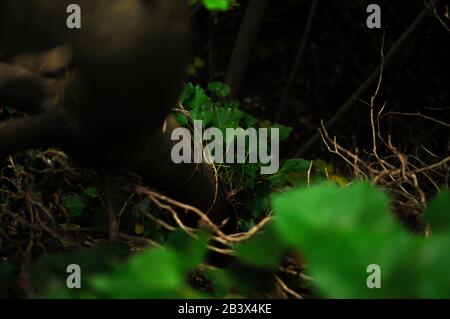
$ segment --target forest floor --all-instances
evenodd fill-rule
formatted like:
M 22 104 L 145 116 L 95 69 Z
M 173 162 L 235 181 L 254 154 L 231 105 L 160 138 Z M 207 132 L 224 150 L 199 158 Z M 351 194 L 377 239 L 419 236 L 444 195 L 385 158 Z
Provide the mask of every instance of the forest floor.
M 322 132 L 324 136 L 302 158 L 309 160 L 322 160 L 332 166 L 336 176 L 341 176 L 347 180 L 363 177 L 375 182 L 393 193 L 395 213 L 413 232 L 423 232 L 425 228 L 419 222 L 419 213 L 429 199 L 441 189 L 449 186 L 450 169 L 449 154 L 450 100 L 448 86 L 450 79 L 448 36 L 437 21 L 428 21 L 391 66 L 385 70 L 376 99 L 370 100 L 377 88 L 376 85 L 361 96 L 350 111 L 341 117 L 334 127 Z M 11 157 L 2 163 L 0 194 L 2 209 L 0 220 L 0 257 L 20 265 L 25 265 L 38 256 L 55 252 L 72 251 L 107 241 L 104 219 L 104 205 L 96 172 L 79 168 L 58 150 L 41 150 L 28 152 Z M 291 136 L 282 146 L 282 158 L 294 158 L 303 144 L 317 132 L 322 119 L 330 119 L 381 61 L 382 32 L 369 32 L 355 16 L 362 15 L 359 7 L 351 5 L 341 6 L 338 0 L 320 4 L 302 65 L 278 122 L 293 128 Z M 273 5 L 268 12 L 248 72 L 241 99 L 242 108 L 256 118 L 273 123 L 285 85 L 299 46 L 308 9 L 303 1 L 297 4 Z M 230 54 L 242 15 L 242 9 L 212 17 L 205 12 L 199 13 L 194 22 L 194 56 L 202 59 L 207 64 L 189 80 L 203 85 L 215 81 L 223 81 Z M 161 231 L 161 225 L 151 225 L 142 213 L 149 205 L 144 196 L 133 191 L 141 183 L 135 175 L 125 175 L 118 178 L 115 196 L 121 224 L 119 238 L 128 244 L 132 251 L 139 251 L 144 247 L 166 239 L 167 234 Z M 386 49 L 400 36 L 418 12 L 419 5 L 404 7 L 404 3 L 398 1 L 390 5 L 386 18 L 389 22 L 385 42 Z M 22 274 L 12 291 L 11 296 L 20 296 L 31 289 L 27 276 Z M 204 291 L 211 290 L 210 283 L 200 274 L 194 274 L 192 280 Z M 297 257 L 292 257 L 286 262 L 285 271 L 298 274 L 299 270 Z M 1 115 L 5 118 L 10 117 L 9 111 L 5 107 Z M 287 284 L 291 284 L 288 277 L 283 277 Z M 281 296 L 292 297 L 284 292 L 280 292 Z M 416 174 L 418 169 L 427 174 Z

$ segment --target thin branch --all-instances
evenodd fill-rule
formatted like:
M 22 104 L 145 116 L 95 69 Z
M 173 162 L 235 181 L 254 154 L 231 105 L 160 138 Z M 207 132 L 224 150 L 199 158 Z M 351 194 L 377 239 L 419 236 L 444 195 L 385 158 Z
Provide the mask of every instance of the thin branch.
M 428 8 L 424 8 L 414 21 L 400 37 L 391 48 L 384 61 L 384 65 L 386 66 L 390 64 L 411 37 L 418 29 L 428 16 L 430 12 Z M 332 118 L 325 123 L 325 127 L 328 128 L 332 127 L 353 105 L 356 97 L 360 96 L 378 80 L 381 69 L 381 64 L 338 110 Z M 318 132 L 304 144 L 301 148 L 295 155 L 295 157 L 300 157 L 304 155 L 306 151 L 320 139 L 320 132 Z
M 250 230 L 248 232 L 230 235 L 225 234 L 220 228 L 220 226 L 216 225 L 209 217 L 208 215 L 197 208 L 187 204 L 178 201 L 171 198 L 150 190 L 142 186 L 138 186 L 135 191 L 136 193 L 145 195 L 148 197 L 161 208 L 170 212 L 179 227 L 188 234 L 195 237 L 195 230 L 184 225 L 182 221 L 173 207 L 179 208 L 196 215 L 205 226 L 215 235 L 212 239 L 224 245 L 230 245 L 242 242 L 247 240 L 254 236 L 269 224 L 273 220 L 270 216 L 265 218 Z
M 299 70 L 309 39 L 317 7 L 319 0 L 313 0 L 308 16 L 306 24 L 304 33 L 303 33 L 299 50 L 294 62 L 289 79 L 284 89 L 280 102 L 278 106 L 277 111 L 275 118 L 275 122 L 279 121 L 282 114 L 286 105 L 286 103 Z
M 447 123 L 436 119 L 425 115 L 420 113 L 420 112 L 415 113 L 411 113 L 393 112 L 386 112 L 382 117 L 389 115 L 409 116 L 419 117 L 436 123 L 443 126 L 450 128 L 450 123 Z
M 277 276 L 275 278 L 277 282 L 277 283 L 282 289 L 283 290 L 289 295 L 290 295 L 296 299 L 304 299 L 301 295 L 290 288 Z
M 421 168 L 416 170 L 415 173 L 423 173 L 427 171 L 428 171 L 441 167 L 450 162 L 450 157 L 448 157 L 436 163 L 426 167 Z

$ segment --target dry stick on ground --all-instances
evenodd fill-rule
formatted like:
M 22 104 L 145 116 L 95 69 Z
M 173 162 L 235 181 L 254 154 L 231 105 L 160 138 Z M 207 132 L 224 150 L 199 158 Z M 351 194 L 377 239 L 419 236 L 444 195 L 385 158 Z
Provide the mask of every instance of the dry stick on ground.
M 218 242 L 224 245 L 231 246 L 231 245 L 245 241 L 251 238 L 268 225 L 272 221 L 272 217 L 267 217 L 262 220 L 255 226 L 247 232 L 243 233 L 228 235 L 222 232 L 219 226 L 212 222 L 208 215 L 195 207 L 180 202 L 141 186 L 136 187 L 136 193 L 144 195 L 150 199 L 157 205 L 165 210 L 169 211 L 177 224 L 181 229 L 191 236 L 195 238 L 195 230 L 184 225 L 181 219 L 173 207 L 179 208 L 196 215 L 201 221 L 214 235 L 213 239 Z
M 390 164 L 395 168 L 388 168 L 378 161 L 372 162 L 368 164 L 359 159 L 357 164 L 353 164 L 350 159 L 356 156 L 337 143 L 336 137 L 330 138 L 324 127 L 321 131 L 323 139 L 328 149 L 342 158 L 351 166 L 356 165 L 359 170 L 370 180 L 377 184 L 387 188 L 398 197 L 401 196 L 409 201 L 415 203 L 415 208 L 422 208 L 425 204 L 426 199 L 423 192 L 420 187 L 417 177 L 417 173 L 422 173 L 421 169 L 413 168 L 412 164 L 408 161 L 408 157 L 400 152 L 392 143 L 390 137 L 388 143 L 388 148 L 396 157 L 398 164 Z M 435 169 L 439 168 L 446 164 L 450 159 L 429 166 Z M 410 193 L 406 188 L 411 188 L 416 191 L 421 201 L 417 201 L 415 196 Z
M 336 137 L 332 138 L 328 135 L 326 128 L 322 126 L 321 135 L 324 142 L 329 151 L 336 154 L 342 158 L 357 171 L 362 172 L 369 179 L 375 183 L 388 189 L 397 197 L 397 202 L 404 206 L 407 205 L 412 208 L 417 209 L 422 209 L 426 204 L 426 196 L 420 185 L 418 177 L 419 174 L 423 175 L 434 185 L 438 184 L 426 173 L 445 167 L 450 161 L 450 156 L 434 164 L 430 165 L 418 161 L 420 165 L 416 165 L 410 161 L 410 157 L 402 153 L 392 143 L 391 135 L 386 142 L 381 135 L 380 130 L 374 123 L 379 122 L 383 107 L 375 121 L 373 116 L 374 106 L 371 106 L 371 123 L 372 135 L 375 136 L 373 153 L 369 155 L 375 158 L 375 161 L 369 162 L 365 162 L 356 155 L 346 149 L 338 144 Z M 377 154 L 376 149 L 377 141 L 389 151 L 393 156 L 382 158 Z M 416 195 L 412 194 L 408 189 L 414 191 Z M 405 198 L 406 202 L 398 200 Z
M 288 287 L 286 283 L 285 283 L 277 276 L 275 276 L 276 281 L 277 283 L 281 288 L 284 292 L 293 297 L 296 299 L 304 299 L 301 295 L 292 289 Z
M 275 122 L 279 121 L 282 114 L 286 105 L 288 98 L 297 75 L 305 52 L 311 31 L 312 26 L 316 11 L 319 0 L 313 0 L 307 20 L 304 32 L 303 33 L 299 50 L 294 62 L 290 76 L 282 94 L 282 96 L 279 104 L 277 110 L 275 117 Z
M 367 163 L 337 143 L 336 136 L 332 139 L 329 135 L 325 127 L 322 127 L 321 134 L 323 140 L 329 151 L 341 157 L 349 164 L 375 182 L 389 187 L 395 186 L 401 190 L 404 194 L 408 193 L 402 185 L 405 183 L 413 187 L 421 197 L 421 204 L 424 204 L 424 196 L 418 184 L 417 175 L 420 174 L 424 175 L 432 184 L 437 185 L 427 173 L 431 172 L 435 173 L 435 171 L 446 166 L 450 161 L 450 157 L 445 158 L 433 164 L 429 165 L 418 160 L 418 164 L 411 163 L 409 159 L 413 157 L 401 153 L 393 144 L 390 135 L 386 142 L 381 135 L 379 127 L 375 126 L 374 122 L 379 122 L 382 115 L 382 110 L 379 112 L 376 120 L 372 120 L 372 114 L 371 115 L 372 127 L 372 135 L 375 135 L 378 141 L 390 151 L 393 157 L 380 158 L 376 153 L 370 154 L 375 157 L 376 161 L 371 163 Z M 397 163 L 393 163 L 391 159 L 397 160 Z M 350 160 L 358 159 L 354 163 Z M 371 114 L 373 111 L 371 108 Z
M 191 237 L 193 238 L 197 238 L 197 236 L 194 229 L 189 227 L 185 225 L 178 215 L 178 214 L 173 207 L 167 204 L 163 204 L 160 200 L 150 195 L 148 195 L 151 200 L 162 210 L 165 210 L 169 212 L 176 223 L 178 227 Z M 143 215 L 160 225 L 164 228 L 169 231 L 174 231 L 179 228 L 170 225 L 164 221 L 142 210 L 140 210 Z M 215 252 L 225 255 L 234 256 L 235 254 L 234 250 L 223 248 L 219 248 L 211 245 L 207 245 L 208 249 Z
M 395 166 L 380 157 L 377 151 L 377 138 L 399 159 L 402 165 L 402 177 L 407 180 L 411 180 L 413 185 L 416 189 L 421 199 L 421 203 L 425 205 L 425 196 L 418 184 L 417 175 L 415 174 L 421 173 L 434 185 L 438 188 L 436 184 L 432 178 L 426 174 L 426 172 L 437 168 L 443 167 L 446 163 L 450 161 L 450 157 L 446 158 L 435 164 L 427 166 L 423 163 L 420 169 L 408 161 L 407 157 L 399 152 L 392 144 L 390 137 L 388 144 L 383 138 L 381 134 L 380 125 L 381 119 L 386 115 L 393 114 L 419 117 L 436 123 L 445 126 L 450 127 L 450 124 L 438 120 L 428 116 L 423 115 L 419 112 L 413 114 L 409 113 L 389 112 L 384 115 L 383 114 L 386 104 L 386 102 L 382 107 L 378 113 L 376 120 L 375 117 L 374 111 L 375 107 L 375 101 L 378 96 L 383 77 L 384 64 L 384 43 L 385 37 L 383 36 L 381 55 L 380 75 L 377 87 L 375 93 L 371 98 L 370 107 L 370 116 L 373 141 L 373 154 L 376 158 L 379 164 L 384 170 L 386 172 L 390 169 L 395 169 Z M 408 176 L 406 171 L 410 165 L 412 169 Z
M 268 5 L 270 0 L 250 0 L 245 13 L 236 41 L 226 76 L 225 83 L 229 85 L 231 89 L 231 94 L 233 98 L 239 97 L 240 90 L 242 86 L 249 64 L 250 58 L 256 42 Z
M 405 44 L 417 30 L 426 19 L 430 12 L 428 8 L 425 8 L 408 28 L 400 37 L 392 47 L 386 56 L 384 63 L 385 66 L 391 63 L 394 58 L 404 46 Z M 333 117 L 324 124 L 324 127 L 328 129 L 334 125 L 341 117 L 344 114 L 352 107 L 355 101 L 355 97 L 362 95 L 378 78 L 381 69 L 380 65 L 369 77 L 351 96 L 339 109 Z M 318 132 L 302 146 L 300 150 L 295 155 L 295 157 L 299 157 L 304 156 L 305 152 L 320 139 L 322 133 Z
M 370 104 L 366 103 L 370 109 L 370 115 L 371 131 L 373 142 L 372 154 L 368 154 L 375 158 L 375 162 L 367 164 L 360 159 L 357 155 L 345 149 L 337 143 L 336 137 L 332 140 L 329 136 L 327 130 L 323 124 L 320 132 L 323 140 L 329 151 L 338 155 L 350 165 L 354 167 L 355 172 L 359 171 L 368 176 L 376 183 L 380 184 L 388 188 L 393 192 L 405 198 L 410 202 L 415 202 L 414 206 L 423 208 L 426 202 L 426 197 L 419 184 L 417 176 L 417 168 L 409 162 L 408 157 L 400 152 L 393 144 L 390 135 L 386 143 L 381 134 L 380 123 L 380 119 L 385 108 L 385 103 L 381 108 L 375 118 L 375 104 L 382 84 L 384 65 L 384 35 L 383 37 L 381 55 L 380 72 L 377 86 L 375 91 L 370 100 Z M 379 141 L 391 152 L 398 163 L 392 163 L 387 159 L 381 158 L 378 153 L 378 143 Z M 421 201 L 417 201 L 415 196 L 406 190 L 407 186 L 412 186 Z M 432 165 L 432 167 L 438 167 L 438 165 Z M 427 178 L 431 179 L 428 175 Z
M 416 169 L 415 172 L 418 173 L 422 173 L 436 169 L 442 167 L 447 164 L 450 163 L 450 157 L 448 157 L 436 163 L 420 168 Z

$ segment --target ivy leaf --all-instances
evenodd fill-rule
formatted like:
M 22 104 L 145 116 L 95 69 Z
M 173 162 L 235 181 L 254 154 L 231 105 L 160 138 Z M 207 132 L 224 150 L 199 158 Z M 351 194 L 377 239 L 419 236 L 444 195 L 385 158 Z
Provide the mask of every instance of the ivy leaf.
M 425 223 L 429 223 L 433 231 L 438 232 L 443 232 L 445 231 L 450 232 L 450 191 L 446 190 L 440 192 L 435 198 L 431 200 L 424 212 L 422 218 Z
M 190 288 L 187 282 L 187 278 L 189 273 L 198 267 L 205 257 L 207 250 L 206 246 L 207 236 L 200 236 L 199 240 L 194 240 L 185 235 L 178 232 L 173 235 L 169 240 L 168 247 L 161 247 L 150 249 L 132 257 L 110 274 L 105 274 L 97 275 L 89 279 L 89 285 L 96 291 L 102 295 L 109 298 L 197 298 L 201 295 Z
M 84 190 L 84 191 L 90 198 L 95 199 L 99 197 L 100 196 L 97 189 L 94 187 L 90 187 Z
M 191 103 L 189 103 L 190 108 L 193 109 L 197 109 L 202 107 L 209 99 L 204 90 L 198 84 L 195 88 L 194 95 L 193 95 Z
M 258 122 L 258 120 L 254 117 L 250 115 L 246 114 L 243 119 L 243 123 L 246 128 L 255 127 L 257 126 Z
M 292 127 L 290 127 L 278 124 L 276 124 L 271 127 L 273 128 L 278 128 L 279 130 L 279 137 L 280 141 L 284 141 L 288 139 L 293 130 Z
M 232 167 L 238 169 L 243 169 L 243 173 L 244 177 L 243 182 L 243 187 L 247 190 L 253 190 L 257 182 L 257 179 L 261 165 L 258 163 L 245 163 L 241 165 L 236 165 Z
M 180 97 L 180 99 L 181 103 L 189 109 L 192 110 L 197 109 L 197 110 L 201 109 L 206 102 L 210 100 L 208 96 L 206 94 L 203 88 L 199 85 L 195 86 L 191 83 L 188 83 L 184 88 Z
M 195 57 L 193 64 L 194 67 L 198 69 L 202 68 L 206 65 L 205 64 L 204 60 L 199 57 Z
M 181 94 L 180 99 L 181 104 L 186 104 L 187 102 L 192 96 L 195 92 L 195 88 L 193 84 L 191 83 L 187 83 L 189 84 L 185 85 Z
M 270 204 L 269 200 L 266 196 L 252 195 L 254 196 L 250 195 L 245 199 L 245 206 L 252 214 L 252 216 L 257 217 L 261 215 L 264 211 L 267 211 L 270 206 Z
M 177 112 L 179 113 L 175 113 L 175 118 L 177 122 L 179 125 L 184 127 L 187 126 L 188 122 L 189 122 L 187 118 L 184 114 Z
M 230 93 L 230 91 L 231 91 L 229 86 L 223 83 L 219 82 L 213 82 L 208 85 L 208 89 L 212 92 L 219 97 L 223 98 L 227 97 Z
M 216 121 L 217 127 L 222 128 L 220 129 L 233 128 L 237 128 L 239 125 L 240 120 L 244 117 L 244 113 L 241 111 L 229 108 L 217 108 L 215 112 L 216 116 Z
M 225 11 L 229 9 L 229 0 L 203 0 L 203 3 L 205 7 L 209 10 L 216 10 Z
M 294 185 L 300 184 L 307 179 L 307 172 L 311 163 L 303 159 L 291 159 L 283 161 L 279 172 L 267 178 L 273 187 L 278 187 L 282 186 L 288 182 Z
M 73 298 L 72 294 L 84 294 L 86 289 L 75 289 L 73 290 L 67 289 L 66 280 L 68 275 L 66 271 L 68 265 L 74 264 L 79 265 L 82 271 L 81 282 L 82 288 L 87 288 L 89 279 L 92 275 L 105 273 L 113 269 L 115 264 L 125 259 L 128 255 L 128 247 L 125 243 L 117 242 L 102 243 L 92 248 L 85 248 L 69 253 L 61 253 L 45 254 L 40 256 L 32 262 L 28 269 L 33 286 L 39 287 L 40 297 L 49 298 Z
M 280 171 L 281 171 L 285 173 L 289 173 L 295 171 L 306 171 L 308 170 L 310 166 L 310 162 L 304 159 L 290 159 L 283 161 L 283 163 Z
M 268 229 L 245 243 L 237 244 L 235 249 L 241 259 L 245 262 L 251 265 L 263 268 L 274 269 L 278 266 L 287 247 L 285 243 L 277 235 L 273 227 L 269 227 Z
M 81 199 L 80 195 L 76 194 L 72 194 L 70 195 L 65 197 L 63 201 L 64 206 L 68 209 L 72 217 L 77 217 L 81 216 L 83 212 L 86 207 L 85 203 Z
M 310 188 L 302 188 L 275 196 L 273 202 L 273 206 L 276 213 L 276 223 L 274 224 L 279 236 L 298 249 L 307 261 L 310 275 L 315 279 L 315 284 L 320 293 L 331 298 L 411 297 L 410 283 L 415 281 L 418 271 L 418 267 L 410 267 L 418 262 L 418 253 L 420 249 L 420 241 L 405 231 L 390 213 L 388 196 L 368 183 L 358 183 L 344 189 L 330 183 L 324 183 Z M 366 268 L 372 264 L 380 265 L 383 276 L 383 289 L 368 289 L 366 283 L 368 275 Z

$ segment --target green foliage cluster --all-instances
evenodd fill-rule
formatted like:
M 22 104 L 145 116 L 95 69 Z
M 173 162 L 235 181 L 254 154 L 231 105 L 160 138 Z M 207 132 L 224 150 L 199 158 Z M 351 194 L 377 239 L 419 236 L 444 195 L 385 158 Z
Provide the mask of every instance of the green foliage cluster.
M 140 234 L 164 242 L 164 247 L 151 248 L 131 256 L 127 246 L 122 243 L 110 243 L 74 252 L 42 256 L 32 262 L 28 269 L 31 284 L 35 289 L 34 297 L 66 298 L 212 298 L 253 297 L 273 291 L 279 267 L 289 255 L 301 256 L 305 263 L 305 273 L 314 280 L 306 282 L 298 275 L 298 287 L 308 288 L 314 297 L 344 298 L 450 298 L 450 192 L 444 189 L 430 202 L 422 214 L 422 222 L 432 231 L 428 237 L 408 232 L 395 218 L 386 193 L 366 182 L 350 183 L 335 173 L 331 165 L 321 160 L 287 159 L 282 162 L 278 173 L 270 176 L 260 174 L 260 163 L 222 165 L 218 167 L 220 176 L 234 196 L 242 219 L 240 230 L 244 231 L 255 225 L 266 214 L 273 213 L 273 222 L 256 236 L 233 247 L 237 258 L 224 268 L 211 269 L 204 267 L 207 258 L 209 235 L 203 232 L 195 240 L 181 231 L 174 232 L 167 238 L 155 227 L 140 226 L 146 231 Z M 191 83 L 187 84 L 180 99 L 187 112 L 176 112 L 175 116 L 181 125 L 189 127 L 191 120 L 202 120 L 207 127 L 216 127 L 225 132 L 225 128 L 279 128 L 281 140 L 286 140 L 291 132 L 290 128 L 255 118 L 241 109 L 239 102 L 229 99 L 230 87 L 215 81 L 205 89 Z M 93 212 L 103 213 L 99 192 L 93 186 L 66 194 L 63 199 L 63 204 L 74 219 L 91 216 Z M 0 261 L 0 298 L 9 296 L 8 288 L 18 271 L 17 267 L 8 261 Z M 70 290 L 66 285 L 66 267 L 71 264 L 78 264 L 82 270 L 82 288 Z M 191 5 L 201 2 L 209 11 L 225 11 L 238 3 L 234 0 L 190 0 Z M 381 289 L 370 289 L 367 285 L 368 265 L 379 265 L 381 272 Z M 208 284 L 208 289 L 199 289 L 191 284 L 194 276 L 201 276 Z M 205 65 L 198 57 L 187 71 L 192 75 Z M 148 201 L 143 201 L 135 206 L 144 210 L 153 209 Z
M 372 298 L 413 297 L 436 298 L 450 297 L 450 214 L 450 192 L 443 191 L 431 201 L 423 214 L 423 224 L 430 227 L 432 234 L 428 237 L 410 233 L 397 222 L 392 213 L 388 196 L 382 191 L 366 182 L 349 183 L 334 173 L 332 166 L 321 160 L 311 162 L 301 159 L 289 159 L 282 162 L 279 172 L 271 177 L 259 174 L 260 164 L 235 164 L 219 167 L 219 174 L 231 190 L 237 188 L 237 197 L 242 202 L 238 212 L 248 212 L 241 226 L 242 230 L 248 229 L 270 211 L 274 218 L 272 224 L 252 239 L 234 246 L 236 259 L 224 268 L 210 269 L 203 266 L 207 259 L 208 234 L 200 234 L 196 240 L 179 231 L 167 236 L 154 227 L 146 227 L 145 235 L 164 243 L 164 247 L 152 248 L 131 256 L 125 244 L 113 243 L 71 253 L 43 255 L 33 262 L 28 270 L 37 297 L 68 298 L 204 298 L 256 297 L 274 290 L 279 267 L 288 256 L 302 256 L 306 266 L 305 273 L 314 279 L 307 283 L 298 275 L 298 286 L 307 288 L 313 296 L 339 298 Z M 189 126 L 191 120 L 200 119 L 207 125 L 220 128 L 279 127 L 283 140 L 289 136 L 290 128 L 259 120 L 241 110 L 238 101 L 229 100 L 230 87 L 215 81 L 206 89 L 194 84 L 187 84 L 180 99 L 186 111 L 174 113 L 181 125 Z M 78 192 L 68 193 L 62 201 L 73 218 L 80 218 L 101 208 L 99 195 L 95 187 L 87 187 Z M 66 285 L 66 266 L 77 263 L 82 268 L 82 289 L 68 289 Z M 15 266 L 3 260 L 0 264 L 0 297 L 6 297 L 9 284 L 15 272 Z M 368 265 L 378 265 L 381 270 L 381 289 L 369 289 L 367 285 Z M 208 292 L 191 284 L 193 276 L 201 276 L 208 285 Z M 146 201 L 136 204 L 143 210 L 153 209 Z
M 241 227 L 244 231 L 252 227 L 270 207 L 269 197 L 271 193 L 284 190 L 288 187 L 303 186 L 313 182 L 325 181 L 327 175 L 334 177 L 332 166 L 321 160 L 310 162 L 303 159 L 289 159 L 281 162 L 279 171 L 273 175 L 265 175 L 259 172 L 264 163 L 247 163 L 224 164 L 217 167 L 220 176 L 227 186 L 230 193 L 237 194 L 235 204 L 243 206 L 240 210 L 241 217 Z M 292 128 L 277 124 L 273 124 L 266 120 L 261 121 L 242 110 L 239 101 L 229 99 L 230 89 L 227 85 L 219 82 L 214 82 L 209 84 L 206 90 L 200 86 L 189 83 L 185 86 L 180 99 L 181 104 L 185 107 L 189 114 L 181 112 L 174 113 L 179 125 L 189 127 L 192 121 L 201 120 L 206 129 L 212 127 L 219 128 L 225 137 L 227 128 L 235 129 L 239 132 L 251 128 L 265 128 L 270 129 L 275 128 L 279 129 L 280 142 L 284 141 L 289 138 Z M 246 159 L 251 150 L 251 144 L 246 142 Z M 229 148 L 227 144 L 224 151 Z
M 215 11 L 227 11 L 230 7 L 238 5 L 236 0 L 201 0 L 203 6 L 204 5 L 208 10 Z M 199 0 L 190 0 L 190 5 L 193 5 L 199 2 Z
M 450 297 L 450 276 L 448 272 L 450 268 L 450 214 L 450 192 L 444 191 L 433 199 L 423 214 L 424 221 L 429 224 L 434 233 L 428 238 L 407 232 L 394 218 L 389 208 L 389 199 L 383 192 L 366 183 L 358 183 L 347 188 L 340 188 L 334 185 L 324 184 L 305 189 L 299 189 L 275 197 L 273 204 L 278 216 L 274 226 L 281 238 L 304 255 L 308 263 L 309 273 L 315 280 L 315 287 L 321 295 L 334 298 L 437 298 Z M 372 264 L 379 265 L 381 269 L 381 289 L 368 289 L 366 282 L 368 275 L 366 268 Z
M 204 274 L 213 287 L 211 293 L 200 292 L 190 286 L 189 275 L 200 268 L 206 257 L 208 237 L 205 233 L 195 240 L 180 232 L 174 233 L 167 242 L 165 247 L 149 249 L 126 259 L 126 248 L 118 244 L 111 244 L 69 254 L 53 255 L 41 257 L 31 266 L 30 273 L 34 282 L 42 288 L 38 296 L 62 298 L 66 297 L 89 298 L 169 298 L 254 297 L 256 293 L 269 292 L 274 286 L 273 277 L 287 252 L 295 252 L 304 256 L 307 264 L 307 274 L 314 279 L 312 288 L 316 296 L 338 298 L 449 298 L 450 277 L 448 273 L 450 266 L 450 192 L 444 191 L 432 200 L 423 214 L 424 222 L 430 224 L 433 234 L 427 238 L 407 232 L 395 219 L 389 208 L 389 199 L 384 193 L 364 181 L 344 188 L 330 183 L 321 183 L 311 187 L 301 187 L 272 197 L 272 203 L 275 213 L 275 220 L 270 227 L 249 241 L 236 245 L 237 259 L 233 266 L 222 269 L 204 270 Z M 83 270 L 82 289 L 68 290 L 65 285 L 65 267 L 72 263 L 79 264 Z M 381 289 L 368 289 L 366 282 L 368 276 L 367 267 L 373 263 L 381 267 Z M 0 281 L 4 284 L 13 267 L 3 261 L 0 265 L 2 277 Z

